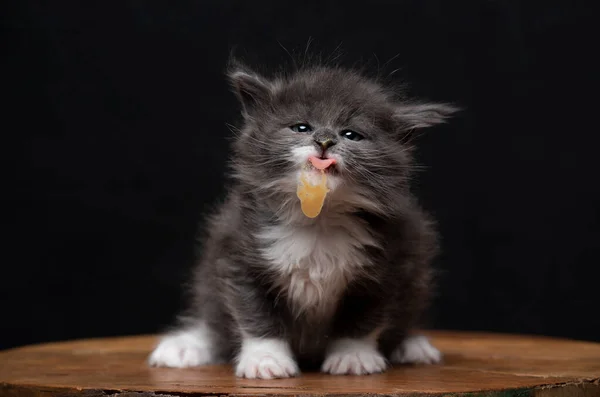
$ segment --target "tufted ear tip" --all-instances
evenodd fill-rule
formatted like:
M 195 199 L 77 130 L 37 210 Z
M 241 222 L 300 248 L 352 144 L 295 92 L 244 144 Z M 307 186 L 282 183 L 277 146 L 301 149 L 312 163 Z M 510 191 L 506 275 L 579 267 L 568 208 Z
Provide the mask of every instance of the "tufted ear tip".
M 235 93 L 242 105 L 245 113 L 249 113 L 258 107 L 264 106 L 270 99 L 272 92 L 272 83 L 248 67 L 235 58 L 231 57 L 228 63 L 227 73 L 230 83 L 233 88 Z

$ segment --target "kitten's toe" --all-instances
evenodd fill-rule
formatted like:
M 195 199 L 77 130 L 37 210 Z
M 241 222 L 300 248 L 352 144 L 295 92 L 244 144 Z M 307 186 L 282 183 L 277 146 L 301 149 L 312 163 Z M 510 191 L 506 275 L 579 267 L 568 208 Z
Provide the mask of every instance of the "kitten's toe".
M 252 379 L 265 379 L 286 378 L 295 376 L 299 373 L 299 369 L 295 361 L 292 356 L 288 346 L 284 342 L 276 340 L 266 340 L 257 339 L 249 341 L 245 341 L 236 366 L 235 376 Z
M 422 335 L 408 336 L 391 354 L 390 359 L 393 363 L 404 364 L 435 364 L 440 363 L 442 359 L 442 355 L 440 351 L 432 345 L 426 337 Z
M 322 367 L 322 371 L 328 373 L 335 375 L 363 375 L 383 372 L 387 369 L 387 364 L 384 358 L 374 345 L 371 343 L 360 340 L 346 339 L 334 342 L 330 348 Z
M 179 333 L 168 335 L 162 339 L 150 356 L 148 360 L 148 365 L 156 367 L 164 367 L 179 368 L 194 367 L 209 364 L 213 361 L 213 355 L 206 340 L 204 340 L 195 332 L 179 332 Z

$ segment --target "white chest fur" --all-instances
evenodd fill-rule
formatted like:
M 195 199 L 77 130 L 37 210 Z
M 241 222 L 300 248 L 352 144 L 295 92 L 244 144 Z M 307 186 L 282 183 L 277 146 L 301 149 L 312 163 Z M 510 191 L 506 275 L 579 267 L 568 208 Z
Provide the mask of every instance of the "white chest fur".
M 276 275 L 275 282 L 281 290 L 295 314 L 315 315 L 320 317 L 330 315 L 335 308 L 348 283 L 366 267 L 371 264 L 364 252 L 364 246 L 376 246 L 375 242 L 363 223 L 356 219 L 346 216 L 304 226 L 280 225 L 265 228 L 259 236 L 266 245 L 263 254 Z

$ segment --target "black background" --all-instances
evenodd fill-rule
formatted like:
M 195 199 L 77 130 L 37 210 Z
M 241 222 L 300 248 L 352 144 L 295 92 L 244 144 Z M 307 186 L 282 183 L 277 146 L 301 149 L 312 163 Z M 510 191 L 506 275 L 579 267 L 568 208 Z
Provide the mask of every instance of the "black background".
M 3 195 L 5 236 L 0 281 L 0 348 L 50 340 L 156 332 L 171 321 L 181 303 L 179 287 L 194 260 L 195 231 L 203 213 L 222 195 L 229 123 L 238 119 L 238 106 L 224 79 L 224 67 L 231 48 L 251 62 L 274 67 L 290 59 L 283 47 L 301 54 L 312 37 L 311 50 L 330 54 L 340 44 L 345 54 L 342 59 L 381 68 L 412 85 L 411 93 L 437 101 L 452 101 L 467 109 L 450 124 L 434 128 L 420 139 L 419 161 L 427 165 L 416 186 L 424 206 L 436 215 L 443 235 L 444 252 L 435 265 L 441 270 L 441 287 L 431 315 L 432 327 L 554 335 L 600 341 L 600 325 L 597 268 L 600 263 L 600 215 L 596 134 L 595 46 L 589 9 L 581 2 L 436 1 L 332 2 L 187 1 L 51 2 L 16 1 L 3 6 L 3 154 L 10 161 Z

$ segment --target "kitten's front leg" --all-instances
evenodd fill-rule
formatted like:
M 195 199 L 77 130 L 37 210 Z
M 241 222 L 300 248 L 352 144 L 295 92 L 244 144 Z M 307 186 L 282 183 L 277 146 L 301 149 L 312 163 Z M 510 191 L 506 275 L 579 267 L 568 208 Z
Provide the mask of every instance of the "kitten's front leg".
M 289 343 L 286 339 L 282 320 L 267 292 L 267 288 L 258 281 L 258 277 L 254 277 L 246 271 L 247 266 L 241 266 L 230 272 L 228 285 L 229 289 L 226 294 L 229 308 L 238 326 L 241 339 L 241 346 L 236 359 L 235 375 L 239 377 L 264 379 L 283 378 L 299 375 L 299 369 L 292 352 Z
M 339 311 L 336 321 L 336 336 L 328 346 L 321 371 L 335 375 L 364 375 L 383 372 L 387 369 L 387 362 L 383 355 L 378 348 L 378 340 L 385 327 L 383 308 L 378 297 L 365 295 L 361 296 L 348 297 Z

